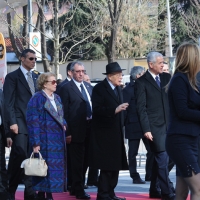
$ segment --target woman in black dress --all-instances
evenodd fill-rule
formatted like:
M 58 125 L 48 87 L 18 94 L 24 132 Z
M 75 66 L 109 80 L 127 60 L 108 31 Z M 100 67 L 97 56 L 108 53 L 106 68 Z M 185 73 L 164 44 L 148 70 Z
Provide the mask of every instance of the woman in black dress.
M 200 200 L 200 168 L 198 164 L 198 143 L 200 131 L 200 94 L 197 87 L 196 75 L 200 69 L 200 53 L 199 48 L 197 45 L 189 43 L 184 43 L 177 50 L 175 66 L 175 71 L 167 89 L 168 90 L 169 104 L 170 109 L 169 124 L 167 133 L 166 144 L 166 149 L 169 156 L 174 162 L 176 165 L 176 200 L 186 200 L 190 189 L 191 193 L 191 200 Z

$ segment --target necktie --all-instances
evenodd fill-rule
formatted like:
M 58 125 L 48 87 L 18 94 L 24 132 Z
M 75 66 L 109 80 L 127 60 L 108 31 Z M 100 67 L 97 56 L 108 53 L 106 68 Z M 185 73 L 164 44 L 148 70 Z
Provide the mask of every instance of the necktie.
M 87 96 L 86 92 L 82 84 L 80 85 L 81 89 L 81 92 L 83 97 L 86 102 L 87 110 L 86 109 L 87 113 L 87 117 L 90 118 L 92 114 L 91 108 L 88 97 Z
M 116 86 L 114 90 L 116 96 L 117 96 L 118 101 L 119 100 L 119 96 L 118 93 L 117 88 Z
M 28 84 L 30 88 L 32 95 L 34 95 L 35 91 L 34 83 L 31 75 L 31 74 L 30 70 L 28 73 L 27 71 L 27 77 L 28 75 L 27 80 Z
M 158 76 L 156 76 L 155 79 L 158 86 L 160 87 L 160 81 Z

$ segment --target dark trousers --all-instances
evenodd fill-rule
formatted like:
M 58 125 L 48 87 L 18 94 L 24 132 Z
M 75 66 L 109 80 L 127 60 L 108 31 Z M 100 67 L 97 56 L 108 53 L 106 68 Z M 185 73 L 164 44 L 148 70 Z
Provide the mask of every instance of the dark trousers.
M 128 140 L 129 146 L 128 158 L 129 160 L 129 169 L 131 178 L 136 179 L 140 177 L 139 173 L 137 171 L 137 164 L 136 155 L 137 157 L 140 141 L 140 139 L 130 139 Z M 153 163 L 154 161 L 154 154 L 151 152 L 149 144 L 148 139 L 144 138 L 142 138 L 144 144 L 147 151 L 146 168 L 145 166 L 146 172 L 146 178 L 150 178 L 151 176 Z
M 0 199 L 3 200 L 7 200 L 8 196 L 7 194 L 8 184 L 7 174 L 5 158 L 5 147 L 2 136 L 1 131 L 0 129 Z
M 91 185 L 96 184 L 97 184 L 98 181 L 98 177 L 99 171 L 100 170 L 89 167 L 88 174 L 87 184 L 93 184 Z
M 70 151 L 70 144 L 65 145 L 67 146 L 67 186 L 68 190 L 70 186 L 71 188 L 72 182 L 72 177 L 71 166 Z
M 173 193 L 172 192 L 170 185 L 168 176 L 169 174 L 168 170 L 168 166 L 169 158 L 166 152 L 167 151 L 162 151 L 164 152 L 158 152 L 154 153 L 154 162 L 152 170 L 151 182 L 150 187 L 150 192 L 155 192 L 159 189 L 157 188 L 160 187 L 161 191 L 161 193 L 164 195 Z M 159 185 L 158 184 L 159 181 Z
M 22 180 L 22 178 L 25 186 L 25 195 L 33 195 L 34 193 L 33 189 L 32 188 L 32 177 L 24 175 L 24 169 L 20 167 L 23 160 L 27 159 L 28 156 L 30 151 L 29 152 L 28 145 L 28 135 L 26 134 L 22 134 L 18 133 L 20 134 L 15 134 L 13 138 L 13 142 L 11 152 L 8 166 L 9 184 L 9 192 L 11 193 L 15 193 L 17 189 L 18 185 Z
M 117 185 L 118 181 L 119 171 L 112 171 L 104 170 L 100 170 L 100 174 L 98 182 L 98 188 L 97 199 L 104 199 L 110 197 L 114 197 L 115 195 L 115 194 L 114 190 Z

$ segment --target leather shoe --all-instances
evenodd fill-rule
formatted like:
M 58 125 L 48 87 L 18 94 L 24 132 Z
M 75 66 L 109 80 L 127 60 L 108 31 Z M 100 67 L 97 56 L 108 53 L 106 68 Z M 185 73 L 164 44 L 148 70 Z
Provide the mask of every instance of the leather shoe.
M 81 195 L 76 195 L 76 199 L 90 199 L 91 198 L 89 194 L 85 193 Z
M 171 193 L 173 194 L 166 195 L 162 195 L 161 200 L 175 200 L 175 194 Z
M 122 198 L 115 196 L 113 197 L 109 197 L 113 200 L 126 200 L 126 198 Z
M 140 178 L 134 179 L 133 180 L 133 184 L 145 184 L 146 182 L 139 177 Z
M 39 200 L 39 199 L 36 193 L 32 195 L 24 195 L 24 200 Z
M 160 199 L 161 197 L 161 192 L 157 191 L 158 192 L 150 192 L 149 194 L 149 198 L 156 198 Z

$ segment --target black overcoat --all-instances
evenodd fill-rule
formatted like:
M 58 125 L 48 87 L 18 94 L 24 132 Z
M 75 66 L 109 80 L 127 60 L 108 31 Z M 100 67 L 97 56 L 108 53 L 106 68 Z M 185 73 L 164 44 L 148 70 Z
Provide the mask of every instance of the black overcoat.
M 140 120 L 143 133 L 144 134 L 147 132 L 151 132 L 153 136 L 153 142 L 149 142 L 151 149 L 154 152 L 158 152 L 165 151 L 165 141 L 168 122 L 169 112 L 168 98 L 165 87 L 169 82 L 171 75 L 167 73 L 164 73 L 160 74 L 161 87 L 158 86 L 156 82 L 153 78 L 151 74 L 147 71 L 144 75 L 137 79 L 135 83 L 135 89 L 137 101 L 137 108 Z
M 123 136 L 122 127 L 123 129 L 123 120 L 122 113 L 115 114 L 116 109 L 123 101 L 121 88 L 117 87 L 119 95 L 119 100 L 106 79 L 102 82 L 96 85 L 93 90 L 92 99 L 93 112 L 92 131 L 90 141 L 90 158 L 89 162 L 91 167 L 98 169 L 115 171 L 116 170 L 127 170 L 128 168 Z
M 129 103 L 129 105 L 127 109 L 124 113 L 125 114 L 124 116 L 125 134 L 125 138 L 128 139 L 140 139 L 144 137 L 141 126 L 139 118 L 136 107 L 136 96 L 134 90 L 134 86 L 135 82 L 133 81 L 131 81 L 123 90 L 123 97 L 124 103 Z

